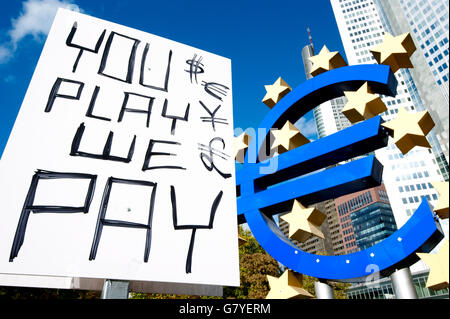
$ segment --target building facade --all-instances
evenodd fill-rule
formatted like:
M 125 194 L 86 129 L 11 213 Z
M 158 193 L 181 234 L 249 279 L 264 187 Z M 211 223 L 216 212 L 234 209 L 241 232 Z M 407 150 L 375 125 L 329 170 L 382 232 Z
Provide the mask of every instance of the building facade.
M 444 95 L 448 105 L 449 99 L 449 71 L 448 67 L 449 61 L 449 46 L 448 42 L 449 32 L 449 3 L 445 0 L 422 0 L 418 1 L 404 0 L 399 0 L 389 1 L 383 0 L 381 2 L 384 8 L 388 8 L 388 4 L 397 8 L 399 3 L 403 15 L 399 17 L 391 17 L 389 14 L 389 20 L 395 20 L 405 27 L 408 26 L 417 44 L 417 47 L 426 61 L 430 69 L 436 83 L 441 89 L 442 94 Z M 401 20 L 405 16 L 407 23 L 405 23 Z M 392 11 L 384 10 L 391 13 Z
M 388 199 L 387 201 L 379 198 L 377 201 L 350 214 L 353 227 L 357 246 L 360 250 L 364 250 L 382 241 L 398 230 L 397 229 L 394 217 Z M 368 201 L 370 201 L 372 197 L 371 193 L 367 191 Z M 378 194 L 383 191 L 377 190 Z
M 345 97 L 340 97 L 321 104 L 315 107 L 313 111 L 314 117 L 316 124 L 318 136 L 320 138 L 330 135 L 350 126 L 351 124 L 341 111 L 345 105 L 347 101 Z M 310 73 L 313 64 L 309 60 L 309 58 L 315 55 L 313 43 L 312 42 L 302 49 L 302 57 L 306 78 L 309 79 L 312 77 Z
M 343 236 L 343 241 L 344 249 L 346 254 L 366 249 L 380 242 L 397 230 L 395 220 L 392 212 L 384 185 L 340 197 L 335 200 L 335 205 L 338 213 L 341 232 Z
M 346 294 L 349 299 L 396 299 L 396 298 L 390 277 L 368 283 L 352 285 L 348 290 Z M 419 299 L 449 299 L 449 289 L 447 288 L 435 291 L 426 287 L 426 282 L 429 274 L 428 271 L 421 271 L 413 274 L 413 283 Z
M 438 193 L 428 184 L 434 181 L 439 181 L 444 179 L 434 154 L 430 149 L 417 147 L 404 156 L 390 140 L 389 145 L 385 148 L 377 151 L 376 155 L 384 167 L 383 179 L 397 224 L 399 228 L 409 219 L 423 198 L 427 198 L 432 205 L 436 203 Z M 379 13 L 380 9 L 373 0 L 330 0 L 339 30 L 349 65 L 376 63 L 376 62 L 369 50 L 383 41 L 384 33 L 388 32 L 383 13 Z M 387 121 L 396 118 L 400 106 L 410 112 L 421 111 L 425 109 L 414 82 L 408 69 L 400 69 L 395 75 L 398 81 L 397 96 L 393 97 L 381 96 L 388 110 L 382 114 L 383 119 Z M 428 137 L 431 141 L 437 138 L 431 132 Z
M 410 32 L 417 48 L 416 52 L 411 58 L 414 68 L 410 70 L 419 94 L 436 124 L 434 132 L 438 141 L 431 141 L 437 161 L 445 180 L 449 179 L 448 165 L 449 159 L 449 88 L 448 84 L 449 46 L 448 42 L 449 22 L 449 15 L 448 2 L 443 0 L 426 0 L 416 1 L 394 0 L 378 0 L 374 3 L 383 8 L 387 22 L 394 34 L 400 34 Z

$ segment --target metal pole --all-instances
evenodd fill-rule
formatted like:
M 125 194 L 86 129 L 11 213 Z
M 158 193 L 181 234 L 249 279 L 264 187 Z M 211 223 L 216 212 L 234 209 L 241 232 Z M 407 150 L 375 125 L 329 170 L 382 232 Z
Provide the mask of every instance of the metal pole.
M 409 268 L 404 268 L 397 270 L 390 276 L 392 283 L 396 299 L 418 299 L 418 295 L 414 286 L 412 276 Z
M 115 280 L 105 279 L 101 295 L 101 299 L 128 299 L 129 289 L 129 281 L 125 281 Z
M 316 298 L 319 299 L 335 299 L 334 296 L 333 290 L 332 288 L 325 280 L 319 279 L 319 280 L 315 282 L 315 288 Z

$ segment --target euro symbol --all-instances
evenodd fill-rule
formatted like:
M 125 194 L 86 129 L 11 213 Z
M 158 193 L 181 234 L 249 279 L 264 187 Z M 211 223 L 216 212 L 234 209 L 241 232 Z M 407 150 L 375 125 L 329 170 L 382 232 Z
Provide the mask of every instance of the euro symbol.
M 381 184 L 383 167 L 372 154 L 341 165 L 335 165 L 341 162 L 364 155 L 387 146 L 388 134 L 382 125 L 383 121 L 379 115 L 336 133 L 281 154 L 277 157 L 278 167 L 274 173 L 264 174 L 260 171 L 261 165 L 267 165 L 249 157 L 252 152 L 248 152 L 241 170 L 237 171 L 236 180 L 239 196 L 237 200 L 238 221 L 242 223 L 246 222 L 255 238 L 270 255 L 287 267 L 299 273 L 322 279 L 330 279 L 339 281 L 364 282 L 366 277 L 374 273 L 368 273 L 369 265 L 377 264 L 381 276 L 388 276 L 398 267 L 407 267 L 418 261 L 417 252 L 430 252 L 443 237 L 442 230 L 426 200 L 424 199 L 414 214 L 403 227 L 381 242 L 365 250 L 346 255 L 332 256 L 315 255 L 304 252 L 295 245 L 281 232 L 273 219 L 273 215 L 288 211 L 295 198 L 306 206 L 376 186 Z M 319 75 L 298 86 L 277 103 L 270 111 L 260 125 L 258 130 L 266 130 L 264 135 L 267 140 L 270 128 L 279 129 L 288 120 L 293 124 L 316 106 L 330 100 L 344 95 L 343 91 L 355 91 L 366 81 L 376 93 L 391 96 L 396 96 L 397 81 L 389 66 L 383 65 L 359 65 L 338 68 Z M 263 154 L 265 142 L 262 138 L 258 140 L 253 139 L 249 147 Z
M 229 89 L 228 87 L 222 84 L 214 82 L 208 82 L 202 81 L 202 86 L 204 86 L 205 91 L 212 96 L 221 101 L 223 101 L 222 97 L 220 95 L 226 96 Z
M 203 70 L 204 64 L 200 62 L 202 61 L 203 57 L 201 56 L 200 55 L 197 59 L 197 54 L 194 54 L 193 58 L 189 60 L 186 60 L 186 63 L 190 66 L 188 70 L 185 70 L 185 72 L 188 72 L 190 76 L 190 80 L 192 84 L 193 78 L 194 78 L 196 83 L 198 83 L 197 80 L 197 74 L 205 73 L 204 72 L 204 68 Z

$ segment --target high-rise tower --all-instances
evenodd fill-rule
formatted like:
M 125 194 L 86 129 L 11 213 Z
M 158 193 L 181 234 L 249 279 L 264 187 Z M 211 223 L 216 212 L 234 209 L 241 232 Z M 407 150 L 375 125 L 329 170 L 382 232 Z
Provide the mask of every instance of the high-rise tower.
M 416 147 L 404 156 L 391 141 L 386 148 L 376 151 L 377 158 L 384 166 L 383 179 L 398 228 L 402 227 L 413 213 L 423 198 L 427 199 L 431 205 L 435 205 L 438 198 L 437 192 L 433 189 L 432 182 L 444 180 L 444 176 L 438 163 L 437 156 L 439 146 L 433 130 L 427 137 L 434 150 Z M 386 32 L 397 34 L 393 32 L 380 0 L 330 0 L 348 61 L 349 65 L 377 63 L 369 50 L 382 42 Z M 385 121 L 396 118 L 399 108 L 403 108 L 410 112 L 416 112 L 426 110 L 424 103 L 409 69 L 401 69 L 394 74 L 398 82 L 397 96 L 393 97 L 381 96 L 388 110 L 381 115 Z M 448 238 L 448 219 L 440 222 Z M 416 268 L 424 267 L 423 265 Z
M 406 155 L 402 154 L 391 141 L 387 147 L 376 152 L 377 157 L 382 163 L 384 167 L 384 181 L 398 227 L 402 226 L 412 214 L 422 198 L 426 198 L 434 205 L 439 195 L 431 186 L 431 182 L 444 179 L 433 152 L 429 149 L 416 147 Z M 376 5 L 373 0 L 331 0 L 333 9 L 349 65 L 376 63 L 369 49 L 382 42 L 385 33 L 390 31 L 385 21 L 385 16 L 381 7 Z M 417 88 L 408 69 L 401 69 L 395 73 L 398 83 L 398 93 L 396 97 L 381 96 L 388 110 L 382 114 L 383 119 L 387 121 L 396 118 L 399 108 L 405 108 L 409 113 L 426 110 L 418 93 Z M 431 141 L 437 138 L 431 132 L 428 137 Z
M 449 46 L 448 41 L 449 33 L 449 9 L 448 1 L 442 0 L 426 0 L 416 1 L 394 0 L 376 0 L 375 4 L 381 7 L 386 17 L 386 23 L 394 33 L 399 34 L 410 32 L 417 48 L 416 52 L 411 58 L 414 68 L 410 70 L 420 96 L 436 124 L 434 131 L 438 141 L 431 141 L 436 158 L 444 178 L 448 181 L 449 177 L 448 163 L 449 159 L 449 69 Z
M 314 108 L 313 112 L 319 138 L 322 138 L 350 126 L 350 123 L 347 119 L 341 112 L 346 102 L 345 97 L 340 97 L 326 102 Z M 310 29 L 308 27 L 308 35 L 310 43 L 302 48 L 302 60 L 304 67 L 306 78 L 310 80 L 311 76 L 310 72 L 312 68 L 312 64 L 309 59 L 311 57 L 315 55 L 315 52 Z

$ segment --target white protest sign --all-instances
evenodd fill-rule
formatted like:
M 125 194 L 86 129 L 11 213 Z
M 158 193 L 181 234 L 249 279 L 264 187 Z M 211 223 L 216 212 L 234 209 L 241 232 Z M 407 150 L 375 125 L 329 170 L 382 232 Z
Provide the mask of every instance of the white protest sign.
M 60 8 L 54 21 L 0 163 L 0 199 L 2 204 L 0 228 L 0 274 L 115 279 L 174 283 L 239 286 L 239 267 L 233 147 L 233 122 L 230 60 L 195 48 L 140 31 Z

